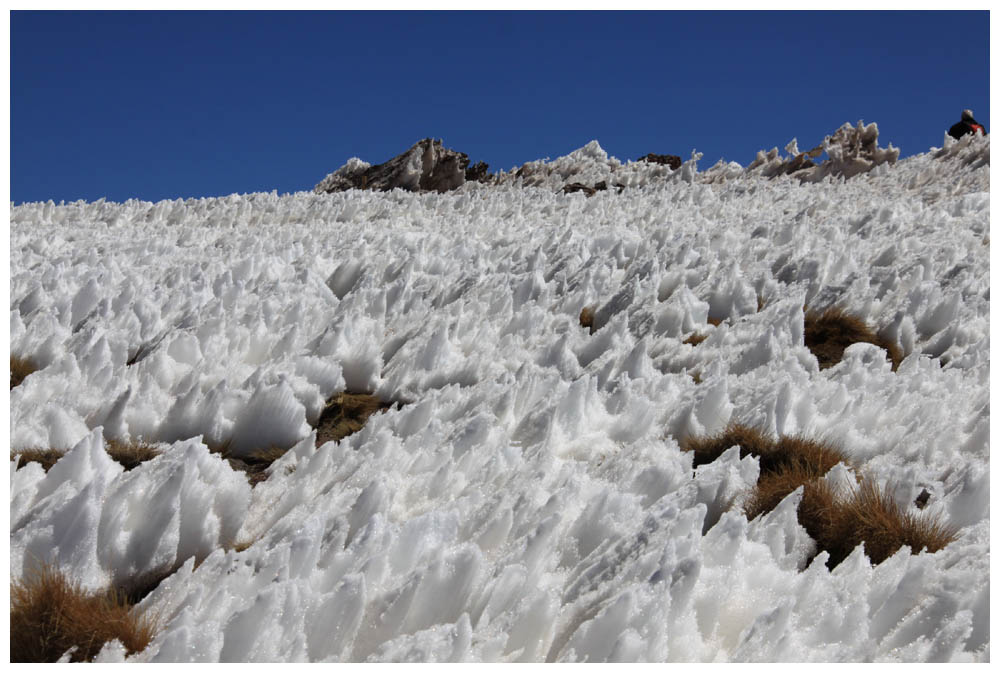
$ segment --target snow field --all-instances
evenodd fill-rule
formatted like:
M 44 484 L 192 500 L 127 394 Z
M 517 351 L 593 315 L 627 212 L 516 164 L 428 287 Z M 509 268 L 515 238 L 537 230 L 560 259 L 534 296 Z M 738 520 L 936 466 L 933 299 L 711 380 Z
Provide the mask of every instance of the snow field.
M 136 609 L 158 616 L 163 628 L 137 661 L 884 661 L 989 660 L 989 140 L 969 138 L 845 181 L 768 180 L 724 164 L 698 173 L 696 155 L 678 171 L 611 160 L 596 143 L 542 166 L 535 183 L 467 184 L 452 193 L 259 194 L 172 202 L 25 204 L 11 211 L 11 353 L 32 357 L 42 368 L 11 390 L 11 578 L 19 578 L 35 559 L 47 561 L 91 589 L 176 568 Z M 902 550 L 874 568 L 860 549 L 830 572 L 822 554 L 805 567 L 815 545 L 796 521 L 797 492 L 770 513 L 748 522 L 735 506 L 760 474 L 756 458 L 730 452 L 696 470 L 677 442 L 739 421 L 771 432 L 835 438 L 859 467 L 909 507 L 924 488 L 932 494 L 925 511 L 960 527 L 959 539 L 935 555 Z M 838 366 L 822 371 L 803 341 L 803 310 L 834 305 L 856 313 L 907 355 L 895 373 L 879 347 L 856 343 Z M 328 398 L 344 390 L 372 392 L 401 406 L 373 416 L 361 432 L 317 448 L 313 428 Z M 291 449 L 271 467 L 270 478 L 254 487 L 210 448 L 224 445 L 237 456 L 273 446 Z M 164 454 L 126 473 L 103 450 L 103 437 L 161 442 Z M 625 192 L 561 195 L 549 181 L 605 178 L 613 172 L 629 175 Z M 48 473 L 13 456 L 29 446 L 69 450 Z M 594 334 L 578 322 L 583 307 L 594 308 Z M 848 485 L 855 477 L 835 467 L 826 480 Z M 110 643 L 102 659 L 121 660 L 125 651 Z M 694 331 L 708 337 L 696 346 L 684 342 Z

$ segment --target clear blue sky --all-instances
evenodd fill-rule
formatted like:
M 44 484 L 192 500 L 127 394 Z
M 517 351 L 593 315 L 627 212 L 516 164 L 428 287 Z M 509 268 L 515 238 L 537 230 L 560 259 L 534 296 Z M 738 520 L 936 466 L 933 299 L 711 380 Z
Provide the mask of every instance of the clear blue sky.
M 689 156 L 692 149 L 703 152 L 702 169 L 722 158 L 748 165 L 758 149 L 781 148 L 794 136 L 805 150 L 846 122 L 878 122 L 882 147 L 890 142 L 908 156 L 941 145 L 945 130 L 969 107 L 989 131 L 989 12 L 46 12 L 14 11 L 10 23 L 11 201 L 162 199 L 276 190 L 280 193 L 308 190 L 352 156 L 380 164 L 428 135 L 497 169 L 508 169 L 537 158 L 561 156 L 596 138 L 608 153 L 624 161 L 651 152 Z

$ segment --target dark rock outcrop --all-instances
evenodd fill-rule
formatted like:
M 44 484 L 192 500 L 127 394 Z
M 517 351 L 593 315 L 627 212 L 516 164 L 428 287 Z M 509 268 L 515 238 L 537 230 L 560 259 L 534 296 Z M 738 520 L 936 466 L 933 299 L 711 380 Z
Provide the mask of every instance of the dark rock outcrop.
M 577 182 L 570 183 L 565 185 L 562 190 L 564 194 L 567 194 L 581 191 L 585 193 L 587 197 L 593 196 L 597 191 L 604 191 L 608 189 L 607 182 L 603 180 L 596 183 L 593 187 L 589 187 L 581 183 Z M 626 186 L 616 182 L 615 186 L 619 194 Z
M 582 191 L 589 197 L 596 193 L 596 189 L 575 181 L 574 183 L 570 183 L 564 186 L 562 190 L 564 194 L 568 194 Z
M 650 153 L 638 159 L 638 161 L 644 161 L 668 166 L 673 170 L 678 170 L 683 163 L 681 157 L 675 155 Z
M 330 193 L 352 189 L 387 191 L 397 188 L 418 192 L 444 192 L 458 188 L 468 181 L 484 181 L 489 177 L 488 165 L 480 161 L 470 167 L 467 154 L 444 148 L 441 140 L 427 138 L 416 143 L 408 150 L 384 163 L 372 166 L 354 157 L 335 172 L 329 175 L 313 189 L 317 193 Z
M 488 172 L 489 165 L 481 160 L 466 169 L 465 174 L 465 179 L 468 183 L 472 181 L 479 182 L 487 182 L 491 176 Z

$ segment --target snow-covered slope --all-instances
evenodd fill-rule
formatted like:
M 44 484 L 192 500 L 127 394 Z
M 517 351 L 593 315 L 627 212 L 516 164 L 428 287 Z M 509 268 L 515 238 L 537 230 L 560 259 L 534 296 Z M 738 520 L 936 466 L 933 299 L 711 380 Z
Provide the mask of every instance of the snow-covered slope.
M 43 559 L 92 589 L 176 568 L 136 609 L 157 617 L 162 628 L 137 661 L 457 660 L 462 661 L 864 661 L 989 660 L 989 138 L 967 138 L 858 176 L 809 183 L 724 164 L 698 172 L 696 155 L 680 169 L 610 159 L 596 142 L 498 186 L 470 183 L 451 193 L 258 194 L 171 202 L 28 204 L 11 208 L 11 350 L 43 367 L 11 391 L 11 578 Z M 870 479 L 891 487 L 905 508 L 925 489 L 932 495 L 925 511 L 959 527 L 959 539 L 935 554 L 901 551 L 874 567 L 860 549 L 831 572 L 796 520 L 797 493 L 774 511 L 748 523 L 737 504 L 758 476 L 758 459 L 734 451 L 696 470 L 679 440 L 720 430 L 731 422 L 836 439 Z M 857 314 L 907 355 L 896 372 L 875 345 L 855 344 L 837 366 L 822 371 L 803 341 L 803 309 L 837 305 Z M 361 432 L 317 447 L 313 427 L 328 397 L 344 390 L 372 392 L 400 406 L 372 417 Z M 292 447 L 255 488 L 208 446 L 227 446 L 235 457 L 271 446 Z M 103 437 L 162 442 L 163 455 L 128 472 L 106 455 Z M 562 195 L 547 182 L 603 178 L 612 168 L 625 190 Z M 49 472 L 12 456 L 29 447 L 70 449 Z M 579 324 L 584 307 L 594 308 L 594 333 Z M 121 660 L 124 650 L 110 643 L 100 657 Z M 842 468 L 827 479 L 853 480 Z

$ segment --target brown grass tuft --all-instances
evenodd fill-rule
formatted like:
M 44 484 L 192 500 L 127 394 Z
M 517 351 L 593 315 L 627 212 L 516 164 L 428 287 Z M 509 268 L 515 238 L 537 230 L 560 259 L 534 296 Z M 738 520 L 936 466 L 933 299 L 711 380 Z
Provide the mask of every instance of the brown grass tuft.
M 334 396 L 329 400 L 316 425 L 317 435 L 316 443 L 317 447 L 329 441 L 339 441 L 345 437 L 362 429 L 370 416 L 377 412 L 390 408 L 393 404 L 382 401 L 373 395 L 366 393 L 360 393 L 343 392 Z
M 232 469 L 244 472 L 249 482 L 252 487 L 268 478 L 267 470 L 273 462 L 286 453 L 290 447 L 285 448 L 274 446 L 256 451 L 247 456 L 234 456 L 230 449 L 231 439 L 219 445 L 213 444 L 208 447 L 210 452 L 221 455 L 229 464 Z
M 693 346 L 696 346 L 707 339 L 709 335 L 707 334 L 700 334 L 696 332 L 686 338 L 683 342 L 685 344 L 689 344 Z
M 131 470 L 142 462 L 149 460 L 160 455 L 160 451 L 150 444 L 140 441 L 125 442 L 117 439 L 107 441 L 104 448 L 111 458 L 122 465 L 126 470 Z M 30 462 L 36 462 L 42 465 L 43 469 L 47 472 L 66 452 L 65 450 L 36 448 L 11 451 L 11 460 L 17 455 L 21 455 L 21 465 Z
M 865 480 L 850 496 L 838 502 L 832 513 L 829 524 L 814 536 L 820 548 L 830 552 L 828 566 L 832 568 L 845 559 L 859 544 L 864 543 L 865 554 L 873 564 L 879 564 L 894 554 L 903 546 L 908 546 L 915 554 L 925 549 L 929 552 L 938 551 L 957 538 L 957 530 L 935 518 L 902 510 L 896 502 L 891 491 L 882 491 L 873 482 Z
M 860 544 L 864 544 L 865 555 L 877 565 L 907 545 L 916 553 L 924 549 L 930 552 L 938 551 L 957 538 L 957 530 L 934 518 L 902 510 L 890 492 L 884 492 L 868 480 L 862 480 L 861 485 L 847 496 L 838 496 L 823 478 L 836 464 L 843 463 L 852 470 L 856 468 L 842 450 L 832 443 L 800 436 L 785 436 L 773 441 L 757 428 L 733 423 L 721 433 L 708 437 L 688 438 L 681 443 L 682 450 L 694 452 L 694 466 L 712 462 L 732 446 L 739 445 L 741 458 L 751 454 L 759 458 L 760 474 L 757 483 L 744 500 L 743 511 L 749 520 L 773 510 L 787 496 L 801 486 L 804 492 L 798 510 L 798 522 L 816 542 L 819 550 L 829 552 L 828 567 L 832 569 L 846 558 Z M 922 506 L 919 497 L 915 506 Z
M 863 543 L 866 555 L 875 566 L 890 557 L 903 546 L 908 546 L 916 553 L 923 549 L 932 552 L 938 551 L 956 538 L 958 531 L 937 519 L 905 511 L 897 505 L 891 493 L 883 492 L 867 479 L 850 495 L 838 497 L 822 477 L 828 468 L 800 463 L 785 463 L 776 470 L 764 471 L 762 462 L 762 471 L 759 480 L 744 502 L 743 511 L 749 520 L 774 509 L 782 499 L 803 485 L 803 497 L 798 509 L 798 521 L 817 544 L 817 552 L 825 550 L 829 555 L 827 565 L 831 570 L 848 557 L 858 545 Z M 826 455 L 827 462 L 833 459 Z
M 273 463 L 287 453 L 289 449 L 273 446 L 272 447 L 254 452 L 249 456 L 242 459 L 247 466 L 246 472 L 251 486 L 255 486 L 258 483 L 267 479 L 269 475 L 267 471 Z
M 19 465 L 23 465 L 29 462 L 35 462 L 40 464 L 46 473 L 66 452 L 63 450 L 41 448 L 28 448 L 10 452 L 12 461 L 18 455 L 22 456 Z
M 66 651 L 75 646 L 77 650 L 70 656 L 73 662 L 91 661 L 105 643 L 115 639 L 120 640 L 129 654 L 143 650 L 153 637 L 155 626 L 152 621 L 132 613 L 126 600 L 117 591 L 87 592 L 52 568 L 44 567 L 29 574 L 24 581 L 11 583 L 10 650 L 10 662 L 56 662 Z
M 797 436 L 783 436 L 766 452 L 760 455 L 761 472 L 774 473 L 785 471 L 798 471 L 822 477 L 832 468 L 839 463 L 844 463 L 851 467 L 851 461 L 839 448 L 830 443 L 795 435 Z
M 592 335 L 594 332 L 594 319 L 595 313 L 593 307 L 586 306 L 580 311 L 579 321 L 581 326 L 589 329 Z
M 800 486 L 804 486 L 803 499 L 799 507 L 799 522 L 815 538 L 814 531 L 820 529 L 811 523 L 825 516 L 833 501 L 833 494 L 825 482 L 816 477 L 816 470 L 792 467 L 776 472 L 762 473 L 757 483 L 744 502 L 743 510 L 747 518 L 751 520 L 762 514 L 770 512 L 786 497 Z
M 39 369 L 30 358 L 23 358 L 18 356 L 10 355 L 10 388 L 12 389 L 22 383 L 24 379 L 32 373 Z
M 805 315 L 805 325 L 804 336 L 805 344 L 817 358 L 821 369 L 832 367 L 841 361 L 844 351 L 849 345 L 861 342 L 870 343 L 885 349 L 892 363 L 892 371 L 896 370 L 902 359 L 902 354 L 896 345 L 880 337 L 861 319 L 847 313 L 842 309 L 834 307 L 821 312 L 807 311 Z
M 725 320 L 725 318 L 713 317 L 707 317 L 707 323 L 717 327 Z
M 720 433 L 707 437 L 689 437 L 681 442 L 681 450 L 694 452 L 694 467 L 714 461 L 732 446 L 740 445 L 740 457 L 743 458 L 750 454 L 759 456 L 771 450 L 774 441 L 757 428 L 740 424 L 731 424 Z
M 117 439 L 112 439 L 107 441 L 105 449 L 111 458 L 122 465 L 127 471 L 136 467 L 141 463 L 153 459 L 160 455 L 160 450 L 151 444 L 138 440 L 127 442 Z
M 781 500 L 800 486 L 805 486 L 802 505 L 809 509 L 807 502 L 827 502 L 831 496 L 825 489 L 822 493 L 817 491 L 819 481 L 837 464 L 842 463 L 853 469 L 852 462 L 840 449 L 829 443 L 800 436 L 783 436 L 758 454 L 761 473 L 757 483 L 744 504 L 744 511 L 749 519 L 770 511 L 779 504 Z

